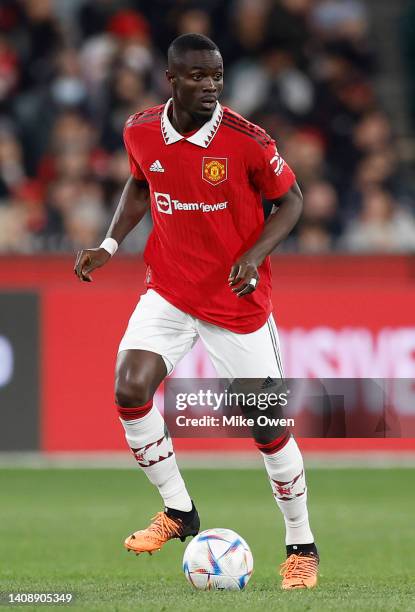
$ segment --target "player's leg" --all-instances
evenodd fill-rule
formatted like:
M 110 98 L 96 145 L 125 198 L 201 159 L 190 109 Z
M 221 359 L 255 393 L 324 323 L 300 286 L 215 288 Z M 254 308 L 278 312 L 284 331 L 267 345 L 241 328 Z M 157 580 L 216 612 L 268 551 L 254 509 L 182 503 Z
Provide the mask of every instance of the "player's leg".
M 254 441 L 262 455 L 275 500 L 283 515 L 286 529 L 286 550 L 288 560 L 295 554 L 297 566 L 284 564 L 284 573 L 283 588 L 301 588 L 315 586 L 317 579 L 318 554 L 310 527 L 307 506 L 307 490 L 304 467 L 302 456 L 295 439 L 286 432 L 274 426 L 252 428 Z M 272 379 L 277 386 L 283 375 L 278 335 L 272 315 L 263 327 L 250 334 L 238 334 L 204 323 L 199 323 L 199 334 L 206 347 L 220 378 L 245 380 L 249 389 L 251 380 L 258 387 L 257 381 L 264 381 L 268 378 Z
M 192 503 L 176 464 L 172 443 L 167 430 L 162 416 L 153 402 L 154 393 L 164 378 L 167 372 L 165 362 L 161 356 L 153 352 L 141 350 L 126 350 L 119 353 L 116 368 L 116 400 L 121 421 L 125 431 L 126 439 L 133 453 L 138 464 L 143 470 L 151 482 L 157 487 L 166 507 L 187 512 L 192 509 Z
M 154 292 L 148 292 L 140 301 L 130 320 L 128 327 L 120 345 L 116 368 L 115 398 L 121 422 L 124 428 L 127 441 L 139 466 L 157 488 L 164 502 L 165 511 L 158 513 L 148 529 L 136 532 L 125 541 L 126 549 L 140 552 L 158 550 L 167 540 L 176 537 L 182 538 L 197 533 L 199 526 L 199 517 L 185 486 L 177 465 L 172 442 L 162 416 L 153 402 L 153 396 L 159 385 L 181 357 L 190 349 L 197 337 L 191 318 L 172 306 Z

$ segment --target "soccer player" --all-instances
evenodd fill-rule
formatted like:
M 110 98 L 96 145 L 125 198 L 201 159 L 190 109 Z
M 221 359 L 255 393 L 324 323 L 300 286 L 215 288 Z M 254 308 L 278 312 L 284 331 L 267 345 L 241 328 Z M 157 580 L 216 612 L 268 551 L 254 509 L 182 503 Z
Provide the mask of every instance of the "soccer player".
M 154 393 L 163 380 L 200 337 L 220 377 L 228 379 L 242 378 L 279 379 L 283 376 L 277 331 L 272 314 L 270 253 L 291 232 L 302 211 L 302 196 L 292 171 L 279 154 L 274 141 L 265 131 L 218 102 L 223 86 L 223 62 L 218 46 L 207 37 L 197 34 L 185 34 L 175 39 L 169 47 L 167 78 L 171 86 L 172 97 L 166 103 L 133 115 L 126 122 L 124 136 L 131 172 L 106 237 L 101 246 L 78 253 L 74 271 L 80 280 L 90 282 L 92 271 L 106 264 L 123 240 L 150 208 L 154 226 L 145 249 L 147 291 L 140 299 L 120 344 L 116 367 L 115 397 L 119 415 L 129 445 L 139 465 L 157 488 L 164 502 L 165 510 L 157 514 L 147 529 L 137 531 L 126 539 L 124 547 L 137 553 L 158 551 L 168 540 L 197 534 L 200 526 L 199 516 L 177 466 L 172 443 L 163 419 L 153 402 Z M 288 434 L 270 430 L 266 439 L 254 435 L 254 441 L 262 455 L 276 501 L 285 519 L 287 560 L 282 564 L 283 589 L 310 588 L 316 586 L 319 558 L 309 523 L 306 499 L 307 493 L 302 456 L 294 439 Z M 261 195 L 274 202 L 272 213 L 265 223 Z

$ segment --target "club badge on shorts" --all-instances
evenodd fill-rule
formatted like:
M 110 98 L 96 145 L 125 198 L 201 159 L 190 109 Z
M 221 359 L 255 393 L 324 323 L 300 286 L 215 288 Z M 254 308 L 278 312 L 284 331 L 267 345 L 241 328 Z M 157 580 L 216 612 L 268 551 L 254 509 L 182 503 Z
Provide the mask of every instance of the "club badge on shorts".
M 223 182 L 227 179 L 227 158 L 222 158 L 204 157 L 202 161 L 202 179 L 215 186 Z

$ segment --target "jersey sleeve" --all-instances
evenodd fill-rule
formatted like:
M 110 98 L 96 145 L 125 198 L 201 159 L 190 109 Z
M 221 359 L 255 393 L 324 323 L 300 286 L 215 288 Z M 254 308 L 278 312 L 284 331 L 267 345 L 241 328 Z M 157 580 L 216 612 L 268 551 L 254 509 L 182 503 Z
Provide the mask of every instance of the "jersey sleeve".
M 124 143 L 128 156 L 131 174 L 132 174 L 134 178 L 140 181 L 145 181 L 146 178 L 141 169 L 139 165 L 133 155 L 132 150 L 130 139 L 131 139 L 131 130 L 128 126 L 128 121 L 125 127 L 124 126 L 124 131 L 123 135 L 124 139 Z
M 296 179 L 294 173 L 278 152 L 275 141 L 271 140 L 265 147 L 255 142 L 255 149 L 251 149 L 249 163 L 251 180 L 258 191 L 267 199 L 274 199 L 282 196 L 289 191 Z

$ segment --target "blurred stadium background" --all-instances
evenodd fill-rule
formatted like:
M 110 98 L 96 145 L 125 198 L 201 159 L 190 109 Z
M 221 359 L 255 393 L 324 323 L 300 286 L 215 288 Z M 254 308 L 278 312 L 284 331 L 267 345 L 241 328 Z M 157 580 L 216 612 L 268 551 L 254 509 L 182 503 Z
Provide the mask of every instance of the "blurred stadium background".
M 120 460 L 131 466 L 113 404 L 113 367 L 119 339 L 143 286 L 144 268 L 141 254 L 151 227 L 150 216 L 130 235 L 108 267 L 96 273 L 93 286 L 78 284 L 72 272 L 75 251 L 100 244 L 129 171 L 122 141 L 122 127 L 129 114 L 166 100 L 169 94 L 164 76 L 166 47 L 176 35 L 191 31 L 209 35 L 220 45 L 225 63 L 225 90 L 222 102 L 264 127 L 278 141 L 281 152 L 294 169 L 304 193 L 305 206 L 302 221 L 273 259 L 275 315 L 281 332 L 287 376 L 415 378 L 415 9 L 413 0 L 151 0 L 1 0 L 0 7 L 0 446 L 2 463 L 18 461 L 13 451 L 44 451 L 51 458 L 86 453 L 120 453 Z M 303 440 L 302 448 L 312 454 L 336 453 L 340 461 L 366 452 L 364 462 L 403 461 L 415 455 L 413 438 L 340 440 Z M 225 452 L 239 459 L 253 449 L 250 441 L 177 441 L 176 448 L 189 452 L 214 450 L 220 462 Z M 210 376 L 213 371 L 200 345 L 176 369 L 174 376 Z M 414 416 L 413 387 L 408 387 L 408 402 L 400 407 L 402 419 Z

